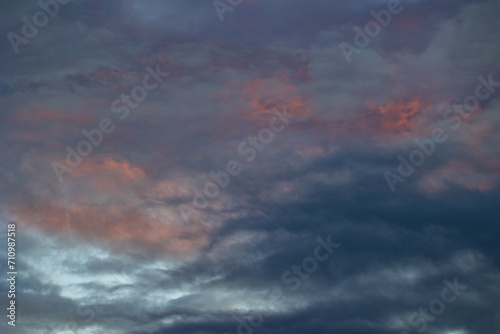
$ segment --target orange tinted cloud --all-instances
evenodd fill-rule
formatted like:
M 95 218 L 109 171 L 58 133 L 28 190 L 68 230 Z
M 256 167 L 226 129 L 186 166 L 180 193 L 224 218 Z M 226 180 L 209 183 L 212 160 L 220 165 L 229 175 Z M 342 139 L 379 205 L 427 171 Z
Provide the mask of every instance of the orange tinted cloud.
M 207 241 L 203 226 L 198 224 L 181 225 L 175 221 L 174 214 L 169 221 L 169 216 L 155 217 L 137 208 L 113 204 L 100 206 L 83 202 L 73 202 L 68 205 L 49 203 L 39 203 L 33 204 L 28 208 L 21 205 L 16 205 L 9 208 L 15 220 L 29 226 L 40 229 L 46 232 L 62 234 L 69 233 L 95 241 L 109 243 L 134 245 L 168 253 L 174 255 L 180 255 L 193 252 Z
M 82 178 L 86 177 L 100 189 L 104 191 L 115 191 L 126 185 L 144 180 L 145 176 L 145 172 L 140 168 L 131 166 L 128 161 L 118 161 L 111 158 L 107 158 L 103 161 L 91 161 L 83 162 L 71 172 L 71 177 Z
M 192 219 L 190 224 L 185 224 L 177 206 L 168 204 L 168 200 L 191 195 L 182 185 L 189 181 L 182 173 L 173 175 L 167 180 L 159 182 L 149 180 L 143 168 L 116 157 L 106 157 L 98 161 L 83 162 L 73 170 L 72 177 L 67 179 L 64 183 L 55 185 L 42 178 L 28 180 L 25 190 L 31 192 L 22 199 L 18 197 L 10 199 L 4 206 L 8 217 L 29 228 L 34 228 L 53 234 L 69 234 L 93 241 L 117 246 L 138 247 L 142 249 L 173 255 L 182 255 L 194 252 L 207 241 L 207 232 L 211 227 L 206 225 L 203 217 Z M 32 161 L 27 161 L 22 169 L 32 168 L 29 173 L 37 173 Z
M 238 127 L 240 123 L 253 124 L 257 123 L 260 127 L 268 125 L 269 120 L 262 116 L 266 114 L 270 114 L 287 109 L 288 113 L 294 114 L 298 116 L 308 116 L 311 112 L 308 103 L 308 97 L 299 92 L 298 87 L 294 86 L 289 77 L 284 75 L 277 79 L 256 79 L 249 82 L 241 83 L 234 81 L 229 81 L 228 86 L 241 88 L 243 93 L 243 98 L 249 101 L 249 105 L 243 105 L 240 112 L 236 114 L 234 109 L 226 111 L 221 119 L 215 135 L 212 137 L 219 138 L 229 134 L 243 134 L 249 132 Z M 231 90 L 221 90 L 216 96 L 221 103 L 231 98 Z
M 491 172 L 484 171 L 472 164 L 460 161 L 452 161 L 444 166 L 435 170 L 424 177 L 420 183 L 420 185 L 426 192 L 433 193 L 440 192 L 447 189 L 451 186 L 459 186 L 470 190 L 483 191 L 487 191 L 496 187 L 500 182 L 500 176 L 497 174 L 491 174 Z M 500 159 L 493 162 L 498 166 L 500 166 Z
M 384 133 L 398 133 L 409 134 L 415 127 L 417 123 L 416 117 L 421 110 L 425 108 L 426 104 L 420 99 L 415 99 L 408 102 L 392 101 L 385 105 L 370 108 L 369 117 L 371 121 L 373 121 L 376 131 Z
M 286 106 L 290 113 L 299 116 L 306 116 L 310 114 L 310 110 L 306 96 L 300 94 L 297 87 L 293 86 L 290 79 L 286 76 L 282 76 L 277 81 L 271 80 L 256 79 L 247 84 L 246 88 L 244 90 L 245 95 L 251 100 L 252 113 L 251 116 L 252 119 L 260 119 L 263 114 L 270 113 L 276 110 L 283 110 Z
M 419 118 L 423 110 L 430 105 L 422 99 L 417 98 L 410 101 L 392 101 L 386 104 L 379 106 L 369 103 L 366 111 L 361 110 L 342 119 L 336 119 L 316 117 L 311 117 L 308 121 L 308 127 L 313 128 L 315 132 L 322 132 L 324 136 L 328 136 L 331 140 L 335 139 L 344 138 L 352 142 L 357 137 L 352 135 L 355 134 L 371 137 L 374 141 L 382 135 L 401 135 L 408 136 L 415 135 L 417 130 L 420 131 L 421 126 Z

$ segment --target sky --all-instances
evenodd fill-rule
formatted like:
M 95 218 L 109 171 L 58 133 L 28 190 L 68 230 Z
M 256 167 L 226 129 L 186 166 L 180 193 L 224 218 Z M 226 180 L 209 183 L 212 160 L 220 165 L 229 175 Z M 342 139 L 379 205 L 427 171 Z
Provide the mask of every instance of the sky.
M 499 237 L 500 161 L 500 0 L 148 0 L 24 0 L 2 2 L 0 14 L 0 261 L 0 333 L 45 334 L 411 334 L 500 334 L 500 256 Z M 14 281 L 8 266 L 9 245 L 15 253 Z M 7 308 L 15 301 L 15 318 Z

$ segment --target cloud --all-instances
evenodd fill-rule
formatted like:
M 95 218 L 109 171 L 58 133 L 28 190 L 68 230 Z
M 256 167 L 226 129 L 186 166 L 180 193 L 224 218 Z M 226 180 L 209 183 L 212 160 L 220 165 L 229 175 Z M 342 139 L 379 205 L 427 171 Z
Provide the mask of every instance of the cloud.
M 74 0 L 61 7 L 57 16 L 15 55 L 6 38 L 0 52 L 3 68 L 0 77 L 0 226 L 15 220 L 18 234 L 19 330 L 28 333 L 237 333 L 239 325 L 258 312 L 266 314 L 255 333 L 270 334 L 293 333 L 397 333 L 416 330 L 408 318 L 440 296 L 445 281 L 457 278 L 469 288 L 425 329 L 430 334 L 491 333 L 500 327 L 498 312 L 500 252 L 498 246 L 499 161 L 498 156 L 499 99 L 497 90 L 454 130 L 446 113 L 476 91 L 479 76 L 500 82 L 498 1 L 402 1 L 404 9 L 350 64 L 346 62 L 338 43 L 354 39 L 354 26 L 363 26 L 372 19 L 369 11 L 387 8 L 387 1 L 361 1 L 345 3 L 330 1 L 244 1 L 221 22 L 210 1 L 204 4 L 196 0 L 150 1 L 128 0 L 107 2 Z M 437 127 L 446 130 L 447 140 L 391 194 L 383 172 L 398 169 L 398 155 L 406 157 Z M 116 129 L 59 183 L 50 163 L 65 163 L 66 146 L 74 147 L 84 138 L 82 132 L 96 127 L 104 116 L 113 120 Z M 111 109 L 112 102 L 143 81 L 146 66 L 157 66 L 171 75 L 122 121 Z M 231 159 L 241 163 L 242 171 L 202 210 L 197 210 L 186 223 L 178 206 L 192 204 L 195 190 L 212 181 L 211 172 L 224 170 Z M 343 246 L 292 292 L 281 276 L 314 252 L 317 237 L 328 237 Z M 238 151 L 238 145 L 268 126 L 274 112 L 285 108 L 297 117 L 248 163 Z M 3 4 L 2 32 L 21 31 L 23 16 L 30 17 L 40 8 L 28 3 Z M 278 302 L 270 303 L 273 288 L 285 292 Z M 1 332 L 12 332 L 10 326 L 0 323 Z M 0 239 L 0 249 L 6 249 L 6 239 Z

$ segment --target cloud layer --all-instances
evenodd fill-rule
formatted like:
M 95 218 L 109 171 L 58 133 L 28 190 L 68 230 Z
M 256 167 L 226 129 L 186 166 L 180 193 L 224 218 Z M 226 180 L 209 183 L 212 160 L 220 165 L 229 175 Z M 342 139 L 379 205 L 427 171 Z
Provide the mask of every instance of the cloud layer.
M 7 36 L 10 31 L 22 37 L 23 17 L 31 21 L 41 8 L 34 0 L 4 3 L 0 27 L 5 36 L 0 53 L 0 151 L 0 225 L 17 222 L 18 285 L 16 329 L 1 321 L 2 333 L 176 333 L 349 334 L 407 333 L 452 334 L 495 333 L 500 330 L 498 221 L 500 190 L 500 128 L 499 1 L 401 1 L 402 11 L 347 63 L 340 43 L 355 45 L 356 27 L 363 29 L 373 18 L 369 11 L 385 11 L 391 1 L 353 1 L 245 0 L 224 13 L 222 22 L 211 1 L 74 0 L 57 5 L 58 11 L 28 42 L 19 44 L 17 54 Z M 318 237 L 342 245 L 311 272 L 304 269 L 318 246 Z M 468 287 L 438 314 L 432 313 L 445 288 L 455 280 Z M 411 163 L 420 149 L 424 160 L 407 176 L 402 176 L 399 155 Z M 428 142 L 438 128 L 446 138 L 428 155 L 417 143 Z M 97 128 L 103 136 L 96 145 L 86 135 Z M 213 176 L 222 175 L 229 177 L 227 186 L 218 186 Z M 101 120 L 108 119 L 114 130 L 103 134 Z M 90 142 L 91 154 L 78 153 L 83 141 Z M 151 69 L 170 73 L 158 81 Z M 0 288 L 3 301 L 9 288 L 3 279 Z M 387 172 L 399 179 L 390 188 Z M 53 165 L 64 166 L 59 179 Z M 1 249 L 7 249 L 6 238 L 0 239 Z M 468 97 L 480 95 L 475 106 Z M 71 167 L 77 153 L 82 160 Z

